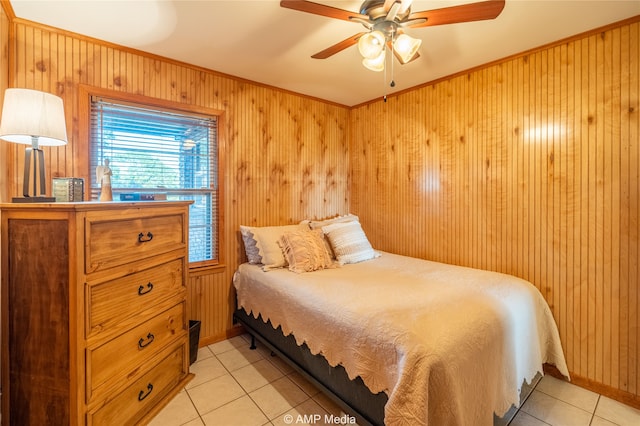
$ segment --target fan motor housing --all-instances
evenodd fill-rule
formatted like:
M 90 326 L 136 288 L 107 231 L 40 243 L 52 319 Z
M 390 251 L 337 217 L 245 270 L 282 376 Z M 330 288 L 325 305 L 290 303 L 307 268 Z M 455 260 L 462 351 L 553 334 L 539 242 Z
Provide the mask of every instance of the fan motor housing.
M 374 21 L 381 18 L 386 18 L 387 13 L 384 9 L 384 1 L 380 0 L 367 0 L 362 3 L 359 12 L 360 14 L 369 16 L 370 20 Z M 396 20 L 401 21 L 405 19 L 410 15 L 411 11 L 411 6 L 405 12 L 396 16 Z M 396 1 L 396 3 L 400 3 L 400 1 Z

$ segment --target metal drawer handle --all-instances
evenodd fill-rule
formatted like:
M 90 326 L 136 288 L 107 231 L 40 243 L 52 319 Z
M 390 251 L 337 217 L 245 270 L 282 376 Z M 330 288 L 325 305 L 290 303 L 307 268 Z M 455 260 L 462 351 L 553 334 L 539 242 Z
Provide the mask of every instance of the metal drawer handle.
M 138 396 L 138 400 L 141 401 L 145 399 L 152 391 L 153 390 L 153 386 L 150 382 L 147 386 L 147 391 L 143 390 L 140 391 Z
M 139 349 L 143 349 L 154 341 L 155 337 L 152 333 L 148 333 L 145 340 L 145 338 L 140 338 L 138 344 Z M 146 344 L 145 342 L 146 339 Z
M 138 291 L 138 295 L 142 296 L 143 295 L 148 293 L 152 291 L 153 287 L 153 284 L 150 282 L 148 282 L 146 286 L 147 289 L 145 291 L 145 286 L 141 285 L 139 286 Z
M 147 232 L 145 237 L 145 234 L 141 232 L 138 236 L 138 241 L 141 243 L 148 242 L 152 240 L 153 239 L 153 235 L 151 232 Z

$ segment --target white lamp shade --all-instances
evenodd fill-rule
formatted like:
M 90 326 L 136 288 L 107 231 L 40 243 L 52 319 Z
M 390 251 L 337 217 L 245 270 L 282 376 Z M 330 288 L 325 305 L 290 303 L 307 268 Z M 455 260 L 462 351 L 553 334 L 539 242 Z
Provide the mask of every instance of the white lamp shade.
M 39 146 L 61 146 L 67 144 L 67 137 L 63 103 L 60 97 L 44 92 L 34 90 L 17 88 L 10 88 L 5 91 L 3 109 L 0 124 L 0 138 L 10 142 L 32 145 L 34 136 Z
M 385 53 L 384 49 L 378 56 L 372 59 L 364 58 L 362 62 L 365 67 L 373 71 L 379 72 L 384 70 L 385 62 Z
M 413 38 L 405 34 L 399 35 L 394 43 L 394 49 L 398 55 L 402 60 L 403 63 L 406 63 L 412 59 L 421 45 L 422 40 Z
M 358 41 L 358 48 L 362 56 L 367 59 L 373 59 L 378 57 L 385 47 L 385 36 L 379 31 L 372 31 L 361 36 Z

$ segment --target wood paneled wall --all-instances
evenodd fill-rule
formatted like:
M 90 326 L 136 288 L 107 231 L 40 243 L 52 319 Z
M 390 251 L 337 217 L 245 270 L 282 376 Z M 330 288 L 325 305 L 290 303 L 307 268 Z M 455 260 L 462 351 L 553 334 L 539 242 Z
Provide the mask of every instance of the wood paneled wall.
M 201 340 L 205 343 L 223 338 L 230 329 L 233 304 L 231 277 L 236 266 L 244 257 L 238 231 L 239 224 L 266 225 L 293 223 L 302 219 L 353 212 L 359 215 L 374 246 L 382 250 L 509 273 L 528 279 L 541 290 L 553 311 L 574 380 L 637 402 L 640 391 L 640 319 L 637 312 L 640 295 L 640 119 L 640 29 L 637 21 L 522 55 L 395 96 L 349 110 L 349 109 L 19 20 L 10 22 L 0 13 L 0 43 L 7 43 L 6 25 L 10 25 L 8 86 L 46 90 L 64 97 L 71 143 L 63 148 L 46 148 L 49 176 L 82 176 L 86 143 L 78 128 L 78 85 L 83 84 L 224 110 L 224 191 L 223 268 L 194 271 L 190 279 L 190 317 L 202 320 Z M 20 193 L 22 152 L 17 145 L 1 143 L 0 182 L 5 184 L 4 200 Z
M 19 20 L 12 23 L 15 36 L 10 46 L 15 65 L 10 74 L 10 86 L 47 91 L 61 96 L 65 104 L 69 144 L 59 148 L 45 147 L 48 179 L 57 176 L 83 177 L 87 180 L 87 143 L 84 129 L 78 129 L 78 85 L 85 85 L 200 106 L 224 111 L 221 134 L 223 150 L 224 189 L 223 194 L 222 267 L 190 273 L 189 304 L 191 319 L 201 319 L 201 343 L 208 343 L 225 338 L 232 326 L 231 315 L 235 302 L 232 290 L 232 275 L 244 255 L 238 230 L 240 224 L 265 225 L 296 223 L 305 218 L 329 216 L 348 212 L 348 108 L 274 89 L 202 69 Z M 9 160 L 7 173 L 11 196 L 21 194 L 23 147 L 5 142 L 1 147 Z
M 0 111 L 4 98 L 4 92 L 7 87 L 9 87 L 9 39 L 9 17 L 2 4 L 0 4 Z M 0 200 L 5 200 L 9 199 L 7 165 L 7 155 L 0 155 Z M 0 152 L 2 152 L 2 144 L 7 144 L 7 142 L 0 141 Z
M 601 387 L 640 403 L 640 318 L 637 311 L 640 298 L 640 25 L 637 20 L 611 29 L 547 47 L 392 97 L 353 109 L 351 120 L 351 208 L 361 219 L 372 244 L 378 249 L 445 262 L 508 273 L 530 280 L 540 290 L 551 307 L 559 329 L 569 368 L 579 383 Z

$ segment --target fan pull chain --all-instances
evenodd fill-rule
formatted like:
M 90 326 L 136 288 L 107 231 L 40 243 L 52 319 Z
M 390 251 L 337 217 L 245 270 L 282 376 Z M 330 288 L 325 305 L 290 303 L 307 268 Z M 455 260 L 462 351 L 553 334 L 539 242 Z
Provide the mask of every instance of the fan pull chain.
M 384 96 L 383 94 L 383 99 L 386 104 L 387 100 L 387 93 L 386 95 L 387 89 L 387 84 L 386 86 L 387 80 L 387 66 L 386 61 L 387 63 L 387 59 L 385 56 L 385 62 L 383 70 L 383 90 Z
M 391 64 L 391 78 L 390 87 L 395 87 L 394 74 L 394 65 L 395 51 L 394 53 L 395 32 L 392 32 L 391 39 L 391 60 L 390 58 Z

